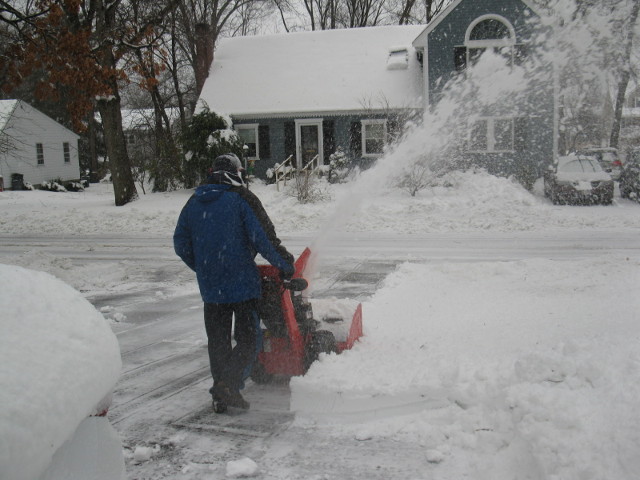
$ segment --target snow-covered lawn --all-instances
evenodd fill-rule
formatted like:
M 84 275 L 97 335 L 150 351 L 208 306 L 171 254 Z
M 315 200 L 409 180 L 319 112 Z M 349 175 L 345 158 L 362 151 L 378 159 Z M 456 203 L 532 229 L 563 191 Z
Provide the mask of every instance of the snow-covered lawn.
M 536 183 L 533 195 L 514 182 L 481 173 L 454 173 L 435 186 L 422 191 L 414 198 L 391 184 L 379 186 L 377 190 L 362 192 L 350 183 L 338 185 L 319 184 L 318 189 L 328 194 L 332 200 L 302 205 L 291 195 L 257 181 L 250 187 L 259 196 L 281 235 L 306 233 L 315 234 L 336 227 L 352 232 L 385 232 L 401 234 L 415 234 L 435 232 L 532 231 L 550 232 L 557 230 L 592 228 L 601 230 L 640 229 L 639 204 L 616 197 L 613 206 L 574 207 L 554 206 L 543 197 L 541 182 Z M 184 190 L 173 192 L 142 195 L 139 200 L 118 208 L 114 207 L 112 188 L 110 184 L 93 184 L 83 193 L 58 193 L 41 191 L 21 192 L 7 191 L 0 193 L 0 234 L 53 234 L 70 235 L 128 233 L 171 236 L 179 212 L 192 192 Z
M 625 256 L 605 251 L 599 256 L 476 262 L 446 261 L 401 264 L 363 305 L 365 337 L 351 351 L 321 358 L 305 377 L 292 380 L 292 408 L 296 413 L 295 428 L 329 430 L 335 436 L 363 441 L 411 441 L 424 451 L 424 477 L 442 479 L 635 479 L 640 468 L 640 417 L 636 407 L 640 393 L 640 273 L 640 254 L 634 245 Z M 415 198 L 383 181 L 370 190 L 354 184 L 322 185 L 332 200 L 304 205 L 272 186 L 253 184 L 252 189 L 262 200 L 280 236 L 306 234 L 330 245 L 332 233 L 342 231 L 398 234 L 398 244 L 406 234 L 451 233 L 452 237 L 483 232 L 534 232 L 549 235 L 569 231 L 581 234 L 640 234 L 640 204 L 616 197 L 612 206 L 574 207 L 553 205 L 542 196 L 539 182 L 532 194 L 510 180 L 479 173 L 456 173 L 436 186 L 425 189 Z M 79 235 L 83 234 L 171 236 L 179 212 L 189 196 L 190 191 L 150 194 L 125 207 L 114 207 L 110 184 L 95 184 L 82 193 L 0 192 L 0 231 L 2 235 Z M 292 469 L 280 471 L 267 459 L 253 458 L 252 473 L 265 478 L 280 478 Z M 305 473 L 319 475 L 301 464 L 291 478 L 304 478 Z M 195 473 L 185 479 L 213 478 Z M 241 468 L 228 465 L 234 473 Z

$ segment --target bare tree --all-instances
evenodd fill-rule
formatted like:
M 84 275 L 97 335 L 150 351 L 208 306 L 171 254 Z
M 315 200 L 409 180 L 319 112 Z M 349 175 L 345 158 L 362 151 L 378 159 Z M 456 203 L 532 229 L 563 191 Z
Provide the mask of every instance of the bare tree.
M 181 43 L 185 54 L 191 63 L 193 71 L 195 75 L 196 97 L 200 94 L 205 81 L 208 76 L 210 67 L 213 61 L 215 45 L 220 37 L 227 31 L 232 32 L 238 26 L 237 17 L 242 17 L 241 13 L 260 0 L 179 0 L 179 14 L 177 18 L 180 25 L 180 33 L 183 39 Z
M 554 26 L 552 36 L 546 39 L 548 46 L 548 60 L 554 64 L 559 82 L 558 86 L 564 117 L 572 120 L 575 134 L 593 142 L 592 129 L 584 120 L 605 125 L 608 131 L 602 138 L 602 142 L 618 148 L 622 111 L 633 68 L 633 53 L 637 48 L 637 34 L 640 2 L 625 0 L 537 0 L 547 18 L 547 23 Z M 573 94 L 585 85 L 593 85 L 599 82 L 599 91 L 583 97 L 581 105 L 575 103 L 577 96 Z M 601 106 L 599 114 L 600 122 L 593 121 L 590 115 L 577 116 L 578 111 L 587 113 L 597 104 Z M 561 131 L 560 142 L 570 149 L 574 141 L 567 137 L 568 131 Z M 574 104 L 568 104 L 566 100 L 573 100 Z M 609 85 L 615 85 L 612 93 Z M 597 102 L 592 101 L 594 96 L 598 98 Z M 613 107 L 607 108 L 609 101 Z
M 640 1 L 632 2 L 632 7 L 629 15 L 623 23 L 622 28 L 624 49 L 621 56 L 620 63 L 616 97 L 614 111 L 614 116 L 610 140 L 610 146 L 618 148 L 619 142 L 622 114 L 622 109 L 624 105 L 632 70 L 631 65 L 632 53 L 635 42 L 636 46 L 638 42 L 635 32 L 637 26 L 640 8 Z
M 39 70 L 45 73 L 38 85 L 39 96 L 65 101 L 77 130 L 86 128 L 85 120 L 96 106 L 101 116 L 114 188 L 115 205 L 123 205 L 138 198 L 122 128 L 120 83 L 127 80 L 126 58 L 139 47 L 151 41 L 150 28 L 159 23 L 174 6 L 173 0 L 149 7 L 143 20 L 133 23 L 130 9 L 136 2 L 93 0 L 82 0 L 75 2 L 60 0 L 44 0 L 37 3 L 34 11 L 28 3 L 0 1 L 0 20 L 15 29 L 19 38 L 8 55 L 2 58 L 1 70 L 7 70 L 9 80 L 2 86 L 7 90 L 19 84 L 26 74 Z
M 397 19 L 396 23 L 400 25 L 407 24 L 427 24 L 451 2 L 451 0 L 425 0 L 421 2 L 417 0 L 401 0 L 395 2 L 391 1 L 389 8 L 393 17 Z

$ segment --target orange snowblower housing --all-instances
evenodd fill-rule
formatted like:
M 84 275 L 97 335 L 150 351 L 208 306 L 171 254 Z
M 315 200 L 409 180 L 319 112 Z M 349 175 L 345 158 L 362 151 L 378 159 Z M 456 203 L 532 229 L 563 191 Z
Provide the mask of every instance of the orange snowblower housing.
M 308 285 L 303 276 L 312 252 L 307 247 L 295 262 L 295 273 L 290 281 L 281 279 L 278 269 L 269 265 L 259 265 L 263 290 L 259 309 L 260 317 L 264 326 L 262 333 L 262 347 L 250 377 L 257 383 L 266 383 L 276 376 L 291 376 L 304 375 L 310 366 L 321 353 L 338 353 L 351 348 L 362 335 L 362 305 L 358 304 L 352 317 L 345 338 L 336 339 L 335 334 L 329 330 L 321 329 L 322 323 L 314 318 L 311 303 L 302 293 Z

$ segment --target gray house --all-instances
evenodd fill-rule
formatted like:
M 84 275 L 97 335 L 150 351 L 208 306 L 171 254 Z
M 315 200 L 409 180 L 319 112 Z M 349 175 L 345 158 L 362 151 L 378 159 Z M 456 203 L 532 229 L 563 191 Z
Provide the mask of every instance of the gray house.
M 427 26 L 392 26 L 296 33 L 258 37 L 236 37 L 223 40 L 218 44 L 210 73 L 201 93 L 197 108 L 206 107 L 219 114 L 228 116 L 247 147 L 247 158 L 255 164 L 255 174 L 263 177 L 267 169 L 291 157 L 300 168 L 316 157 L 322 165 L 339 148 L 356 163 L 365 166 L 383 154 L 384 145 L 392 140 L 405 120 L 421 114 L 439 101 L 449 80 L 464 73 L 484 49 L 495 48 L 508 55 L 515 64 L 526 56 L 533 30 L 531 19 L 537 15 L 526 0 L 455 0 Z M 524 164 L 531 169 L 553 158 L 554 108 L 550 83 L 548 88 L 533 91 L 522 107 L 488 109 L 469 126 L 466 154 L 495 173 L 512 173 Z

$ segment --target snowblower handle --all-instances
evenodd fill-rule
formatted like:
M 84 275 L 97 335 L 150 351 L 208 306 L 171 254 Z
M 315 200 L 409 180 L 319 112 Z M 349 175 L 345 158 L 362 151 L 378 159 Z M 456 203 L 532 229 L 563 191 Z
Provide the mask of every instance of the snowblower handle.
M 284 288 L 289 290 L 298 292 L 305 290 L 308 286 L 308 281 L 305 279 L 300 277 L 298 278 L 294 278 L 283 281 Z

